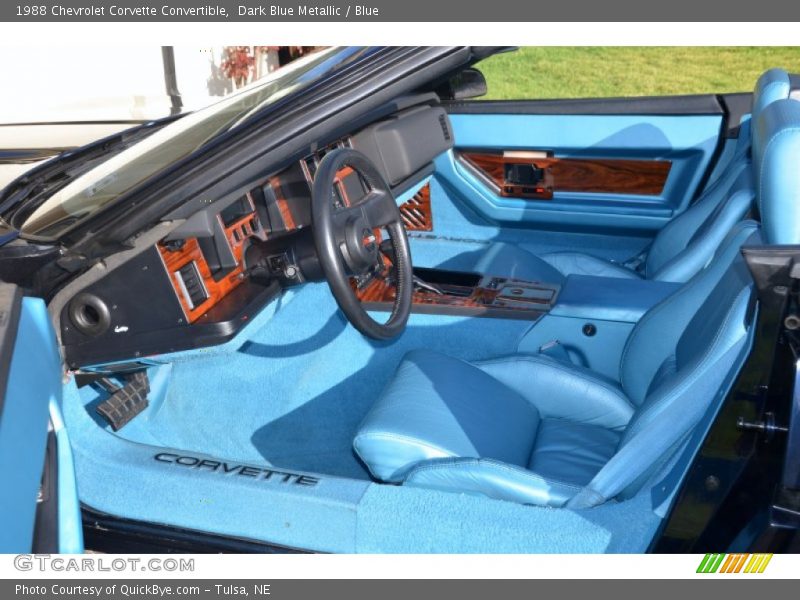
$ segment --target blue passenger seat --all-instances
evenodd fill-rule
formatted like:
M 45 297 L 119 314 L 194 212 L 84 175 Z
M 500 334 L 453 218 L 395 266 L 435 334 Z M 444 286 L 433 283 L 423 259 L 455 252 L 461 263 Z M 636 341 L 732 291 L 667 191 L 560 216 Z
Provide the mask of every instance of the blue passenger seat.
M 642 259 L 624 265 L 580 252 L 554 252 L 537 256 L 517 246 L 500 242 L 494 244 L 469 267 L 478 272 L 529 280 L 559 283 L 568 275 L 573 274 L 626 278 L 641 278 L 673 282 L 686 282 L 707 264 L 724 238 L 734 225 L 742 220 L 751 209 L 754 195 L 752 170 L 750 166 L 751 142 L 751 125 L 766 107 L 777 100 L 789 98 L 791 88 L 789 74 L 779 69 L 773 69 L 764 73 L 758 80 L 753 97 L 752 118 L 741 125 L 735 153 L 726 166 L 694 204 L 667 224 L 658 234 Z
M 740 251 L 742 244 L 800 244 L 800 175 L 797 168 L 800 145 L 800 102 L 780 99 L 764 109 L 753 122 L 754 178 L 764 227 L 750 220 L 732 226 L 709 263 L 676 292 L 646 312 L 628 337 L 616 378 L 609 378 L 565 360 L 539 354 L 523 354 L 473 364 L 427 350 L 415 350 L 404 357 L 395 375 L 364 420 L 354 439 L 354 449 L 377 480 L 545 506 L 582 508 L 628 497 L 652 482 L 656 473 L 683 445 L 714 402 L 720 402 L 720 391 L 748 350 L 754 312 L 753 282 Z

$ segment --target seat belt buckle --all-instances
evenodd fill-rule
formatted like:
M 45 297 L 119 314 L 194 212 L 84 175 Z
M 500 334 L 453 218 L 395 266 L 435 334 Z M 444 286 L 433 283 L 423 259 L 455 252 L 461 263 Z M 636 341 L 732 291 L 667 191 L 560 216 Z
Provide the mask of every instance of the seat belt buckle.
M 569 363 L 573 362 L 565 346 L 558 340 L 552 340 L 542 345 L 539 349 L 539 353 L 559 361 Z

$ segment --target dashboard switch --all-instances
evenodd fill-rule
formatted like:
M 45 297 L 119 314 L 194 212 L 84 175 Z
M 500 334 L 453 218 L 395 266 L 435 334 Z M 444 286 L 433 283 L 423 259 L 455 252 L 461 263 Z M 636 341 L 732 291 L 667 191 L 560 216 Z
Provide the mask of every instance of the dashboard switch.
M 191 261 L 175 272 L 175 275 L 180 287 L 182 293 L 190 309 L 193 309 L 200 305 L 208 299 L 209 295 L 196 263 L 195 261 Z
M 268 258 L 270 268 L 273 272 L 278 274 L 282 273 L 286 264 L 286 258 L 284 254 L 271 256 Z

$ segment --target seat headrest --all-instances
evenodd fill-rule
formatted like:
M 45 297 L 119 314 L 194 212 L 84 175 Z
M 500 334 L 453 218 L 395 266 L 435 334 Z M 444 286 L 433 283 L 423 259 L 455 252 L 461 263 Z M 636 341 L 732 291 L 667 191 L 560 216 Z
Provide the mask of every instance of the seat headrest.
M 789 98 L 791 91 L 790 75 L 784 70 L 777 68 L 773 68 L 763 73 L 757 81 L 753 97 L 752 119 L 755 120 L 758 116 L 767 106 L 776 101 Z
M 753 123 L 752 136 L 753 168 L 755 173 L 756 199 L 760 214 L 765 242 L 769 244 L 800 244 L 800 102 L 792 99 L 777 100 L 763 109 Z

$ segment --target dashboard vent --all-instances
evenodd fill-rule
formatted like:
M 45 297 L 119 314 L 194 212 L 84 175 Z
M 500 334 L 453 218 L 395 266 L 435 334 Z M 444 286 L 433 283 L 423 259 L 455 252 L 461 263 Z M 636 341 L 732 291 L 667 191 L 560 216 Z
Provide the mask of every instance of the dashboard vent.
M 195 261 L 191 261 L 175 272 L 175 275 L 185 300 L 191 310 L 195 309 L 209 298 L 209 294 L 206 288 L 202 277 Z
M 407 231 L 433 231 L 432 211 L 430 199 L 430 189 L 427 183 L 419 192 L 399 207 L 404 226 Z

